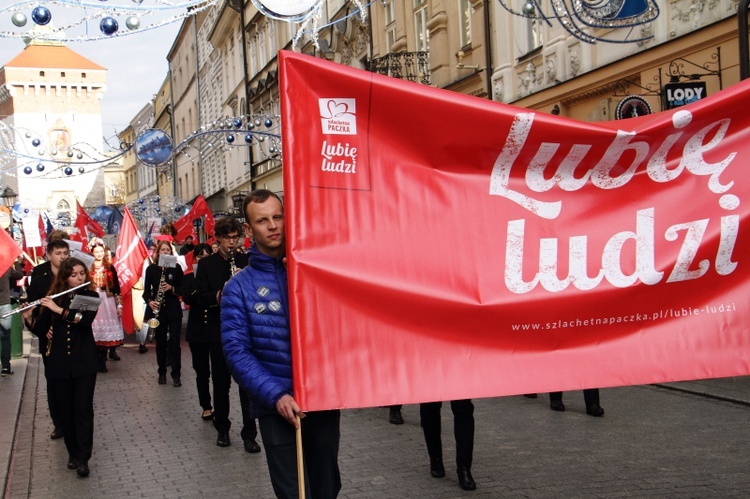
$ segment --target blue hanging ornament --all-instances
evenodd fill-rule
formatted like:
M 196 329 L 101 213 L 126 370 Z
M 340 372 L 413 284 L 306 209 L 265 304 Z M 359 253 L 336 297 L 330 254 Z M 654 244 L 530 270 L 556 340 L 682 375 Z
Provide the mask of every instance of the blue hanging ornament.
M 34 138 L 32 141 L 32 146 L 34 147 L 38 147 L 41 143 L 41 142 L 38 138 Z
M 45 25 L 51 21 L 52 15 L 48 8 L 41 6 L 37 6 L 39 7 L 34 8 L 32 12 L 32 19 L 36 24 L 41 25 Z
M 273 124 L 273 122 L 270 118 L 266 118 L 264 122 L 264 125 L 267 127 L 265 128 L 270 128 Z
M 42 163 L 40 163 L 36 165 L 36 170 L 39 172 L 43 172 L 45 168 L 45 165 Z
M 229 144 L 230 142 L 230 144 L 234 142 L 235 138 L 233 134 L 227 134 L 227 135 L 226 139 Z
M 103 18 L 100 23 L 100 29 L 103 34 L 110 36 L 114 34 L 118 31 L 119 27 L 118 22 L 113 18 L 108 16 Z
M 249 144 L 252 142 L 252 134 L 249 133 L 245 135 L 245 141 L 248 145 Z
M 242 120 L 239 118 L 235 118 L 234 121 L 234 127 L 236 128 L 240 128 L 242 125 Z
M 145 203 L 144 202 L 144 199 L 140 198 L 139 200 L 138 198 L 138 203 L 141 204 Z
M 30 166 L 26 166 L 23 170 L 23 171 L 26 175 L 30 175 L 33 171 L 33 170 Z
M 74 170 L 70 167 L 65 167 L 64 170 L 65 175 L 69 176 L 72 175 L 73 171 Z

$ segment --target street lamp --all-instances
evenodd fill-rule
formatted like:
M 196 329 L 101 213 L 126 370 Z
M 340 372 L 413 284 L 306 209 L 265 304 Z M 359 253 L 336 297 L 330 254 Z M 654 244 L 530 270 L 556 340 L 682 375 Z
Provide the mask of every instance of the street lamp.
M 9 208 L 11 208 L 15 205 L 18 194 L 9 186 L 7 186 L 0 195 L 2 197 L 4 205 Z

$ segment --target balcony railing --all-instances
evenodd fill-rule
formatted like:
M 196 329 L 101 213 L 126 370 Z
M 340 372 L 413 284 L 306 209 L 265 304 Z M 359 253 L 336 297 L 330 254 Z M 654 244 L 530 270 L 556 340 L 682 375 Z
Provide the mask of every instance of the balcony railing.
M 390 53 L 382 57 L 368 60 L 366 70 L 400 79 L 402 79 L 427 85 L 431 85 L 431 76 L 429 62 L 429 52 L 419 51 L 421 52 L 408 52 Z

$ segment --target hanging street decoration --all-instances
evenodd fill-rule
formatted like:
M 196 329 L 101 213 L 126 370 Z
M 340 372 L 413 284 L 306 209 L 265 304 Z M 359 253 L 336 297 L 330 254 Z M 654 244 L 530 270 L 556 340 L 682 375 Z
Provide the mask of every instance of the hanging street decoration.
M 220 0 L 25 0 L 16 0 L 0 7 L 0 19 L 9 16 L 14 29 L 8 30 L 0 30 L 0 37 L 9 38 L 33 38 L 37 40 L 51 40 L 67 42 L 75 42 L 97 40 L 123 36 L 161 27 L 181 20 L 217 4 Z M 31 29 L 36 26 L 44 26 L 45 30 Z M 92 29 L 92 25 L 98 26 L 98 29 Z
M 597 42 L 618 43 L 631 43 L 642 42 L 653 37 L 645 25 L 656 20 L 659 15 L 659 9 L 655 0 L 549 0 L 549 4 L 541 0 L 525 0 L 518 11 L 511 6 L 511 0 L 498 0 L 503 8 L 514 15 L 545 22 L 549 26 L 553 26 L 553 22 L 557 22 L 570 34 L 581 41 L 593 44 Z M 607 37 L 593 35 L 594 29 L 607 29 Z M 638 26 L 643 30 L 639 33 L 633 32 Z M 615 32 L 621 34 L 621 38 L 616 38 Z

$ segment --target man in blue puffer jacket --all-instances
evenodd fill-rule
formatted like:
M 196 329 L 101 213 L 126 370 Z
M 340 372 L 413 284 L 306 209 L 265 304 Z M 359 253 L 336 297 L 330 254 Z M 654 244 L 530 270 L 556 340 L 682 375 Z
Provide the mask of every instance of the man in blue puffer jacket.
M 295 433 L 298 423 L 297 416 L 301 416 L 306 489 L 313 499 L 335 498 L 341 487 L 338 459 L 340 411 L 336 410 L 302 413 L 293 396 L 291 347 L 288 312 L 288 294 L 285 255 L 284 213 L 280 198 L 270 191 L 264 189 L 253 192 L 244 199 L 243 208 L 246 218 L 245 228 L 252 234 L 254 243 L 250 251 L 250 264 L 228 281 L 221 293 L 221 328 L 222 344 L 229 368 L 235 380 L 251 396 L 253 415 L 258 421 L 272 484 L 278 498 L 298 498 Z

